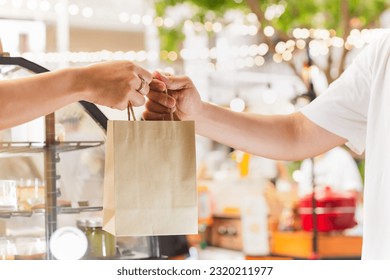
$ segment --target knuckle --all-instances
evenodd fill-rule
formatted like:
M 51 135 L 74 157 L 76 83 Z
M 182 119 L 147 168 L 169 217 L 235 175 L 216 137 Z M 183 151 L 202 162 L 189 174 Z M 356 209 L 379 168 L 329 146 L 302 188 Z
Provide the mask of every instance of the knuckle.
M 119 103 L 115 106 L 113 107 L 120 110 L 123 110 L 127 108 L 128 104 L 127 102 L 121 102 Z
M 143 106 L 144 105 L 146 101 L 145 98 L 142 98 L 140 101 L 140 102 L 139 106 Z
M 134 106 L 141 106 L 145 104 L 145 98 L 142 96 L 139 98 L 140 97 L 134 98 L 130 101 L 132 102 Z
M 143 95 L 147 95 L 149 93 L 150 89 L 149 85 L 147 83 L 144 87 L 143 89 L 142 87 L 142 93 Z
M 149 113 L 151 112 L 146 111 L 144 113 L 143 111 L 143 115 L 142 113 L 144 119 L 148 120 L 152 120 L 153 118 L 153 114 Z
M 155 110 L 155 106 L 154 105 L 151 101 L 147 101 L 145 104 L 145 108 L 150 111 L 154 111 Z
M 185 75 L 184 78 L 184 79 L 187 83 L 189 85 L 193 85 L 193 82 L 189 76 Z
M 133 71 L 136 67 L 136 65 L 131 61 L 125 61 L 127 62 L 126 67 L 131 71 Z
M 127 75 L 130 82 L 135 81 L 135 83 L 138 79 L 138 75 L 133 71 L 129 71 L 131 72 Z
M 147 83 L 149 84 L 153 81 L 153 77 L 151 73 L 147 72 L 149 73 L 144 77 Z
M 139 77 L 137 73 L 135 73 L 137 72 L 133 70 L 135 69 L 131 69 L 129 76 L 132 78 L 137 78 L 138 80 Z

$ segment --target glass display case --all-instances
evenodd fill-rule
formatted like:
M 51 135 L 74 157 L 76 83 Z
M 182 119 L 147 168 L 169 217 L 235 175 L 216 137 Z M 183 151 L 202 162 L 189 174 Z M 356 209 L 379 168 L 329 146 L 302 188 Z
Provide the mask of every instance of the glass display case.
M 49 247 L 51 237 L 59 227 L 69 226 L 85 230 L 87 225 L 95 230 L 99 227 L 102 205 L 106 128 L 108 118 L 98 107 L 84 100 L 67 106 L 51 114 L 16 127 L 0 131 L 0 258 L 7 259 L 55 259 Z M 116 258 L 133 259 L 160 258 L 158 237 L 129 237 L 127 238 L 116 238 L 114 246 L 115 254 L 106 255 L 87 255 L 83 258 Z M 23 58 L 0 55 L 0 79 L 12 79 L 47 72 L 47 69 Z M 100 247 L 106 244 L 98 243 Z

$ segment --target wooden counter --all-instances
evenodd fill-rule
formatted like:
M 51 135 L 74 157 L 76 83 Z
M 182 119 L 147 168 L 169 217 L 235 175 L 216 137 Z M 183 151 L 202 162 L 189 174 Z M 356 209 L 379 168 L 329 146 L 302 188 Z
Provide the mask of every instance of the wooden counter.
M 340 233 L 318 233 L 318 257 L 321 259 L 360 259 L 362 246 L 362 236 L 347 236 Z M 279 232 L 277 231 L 272 233 L 271 244 L 270 242 L 271 255 L 290 257 L 297 259 L 309 259 L 312 255 L 312 233 L 310 232 L 299 231 L 295 232 Z

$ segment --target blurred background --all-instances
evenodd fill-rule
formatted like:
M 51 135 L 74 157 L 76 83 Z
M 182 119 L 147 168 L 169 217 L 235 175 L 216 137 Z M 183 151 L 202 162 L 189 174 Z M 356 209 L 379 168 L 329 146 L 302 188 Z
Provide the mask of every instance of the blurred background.
M 289 114 L 306 105 L 326 90 L 329 84 L 338 78 L 362 49 L 385 32 L 390 24 L 389 1 L 289 0 L 176 0 L 116 0 L 112 1 L 90 0 L 0 0 L 0 36 L 5 56 L 22 57 L 51 70 L 113 60 L 131 60 L 149 69 L 190 76 L 199 90 L 203 99 L 235 111 L 265 114 Z M 189 259 L 359 259 L 361 250 L 364 165 L 364 158 L 341 146 L 324 155 L 301 162 L 278 162 L 254 156 L 197 136 L 197 156 L 199 219 L 199 235 L 161 238 L 160 248 L 169 258 Z M 16 142 L 30 143 L 44 141 L 44 123 L 42 119 L 1 132 L 0 175 L 3 182 L 0 189 L 0 206 L 3 212 L 0 229 L 3 258 L 31 258 L 44 252 L 45 219 L 36 211 L 44 202 L 43 158 L 41 154 L 20 153 L 9 156 L 9 147 Z M 81 212 L 81 206 L 99 212 L 102 200 L 102 185 L 105 132 L 77 103 L 57 112 L 56 135 L 58 141 L 97 141 L 97 147 L 63 153 L 58 168 L 61 174 L 58 184 L 61 206 L 76 210 L 70 215 L 58 215 L 58 225 L 99 229 L 99 214 Z M 114 255 L 95 255 L 89 251 L 91 257 L 131 256 L 138 258 L 149 256 L 152 244 L 143 238 L 114 240 Z M 20 68 L 2 65 L 0 79 L 8 79 L 31 75 Z M 97 106 L 110 119 L 128 119 L 125 112 Z M 318 209 L 314 212 L 311 202 L 315 189 Z M 332 207 L 340 200 L 344 202 L 342 212 Z M 313 214 L 317 217 L 317 227 L 312 224 Z M 20 217 L 20 211 L 28 211 L 27 217 Z M 16 200 L 11 199 L 14 184 Z M 144 110 L 136 107 L 137 117 Z M 90 251 L 92 241 L 88 239 Z

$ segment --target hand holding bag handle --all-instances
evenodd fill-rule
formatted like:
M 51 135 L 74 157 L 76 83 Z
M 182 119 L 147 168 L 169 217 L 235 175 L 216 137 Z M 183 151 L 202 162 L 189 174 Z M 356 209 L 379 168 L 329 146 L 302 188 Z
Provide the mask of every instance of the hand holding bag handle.
M 130 121 L 132 117 L 135 122 L 136 119 L 133 107 L 131 101 L 129 101 L 128 104 L 127 110 L 128 120 Z M 170 120 L 173 121 L 174 121 L 174 116 L 172 111 L 170 108 Z M 165 89 L 164 94 L 169 95 L 167 89 L 166 91 Z M 143 117 L 142 120 L 144 120 Z

